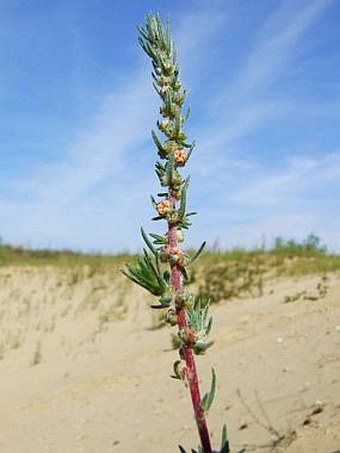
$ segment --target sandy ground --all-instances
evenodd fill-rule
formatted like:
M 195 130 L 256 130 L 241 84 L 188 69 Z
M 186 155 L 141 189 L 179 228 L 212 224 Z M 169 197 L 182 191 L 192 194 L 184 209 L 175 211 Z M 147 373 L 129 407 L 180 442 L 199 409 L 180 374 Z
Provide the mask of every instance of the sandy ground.
M 169 377 L 177 353 L 170 348 L 170 328 L 151 330 L 152 320 L 147 298 L 143 291 L 126 284 L 118 274 L 92 275 L 90 270 L 68 271 L 49 268 L 4 268 L 0 269 L 0 451 L 10 453 L 137 452 L 176 452 L 178 443 L 188 447 L 197 447 L 197 436 L 187 389 L 183 383 Z M 206 356 L 198 357 L 203 393 L 210 387 L 211 366 L 215 368 L 218 380 L 216 400 L 209 413 L 208 420 L 213 442 L 218 448 L 223 422 L 227 423 L 232 452 L 236 452 L 245 446 L 245 451 L 301 453 L 334 453 L 340 450 L 340 275 L 329 276 L 327 295 L 319 299 L 317 287 L 321 277 L 280 279 L 267 284 L 262 298 L 236 300 L 213 307 L 214 325 L 212 335 L 217 342 Z M 301 298 L 291 303 L 283 303 L 286 296 L 293 296 L 307 290 L 308 299 Z

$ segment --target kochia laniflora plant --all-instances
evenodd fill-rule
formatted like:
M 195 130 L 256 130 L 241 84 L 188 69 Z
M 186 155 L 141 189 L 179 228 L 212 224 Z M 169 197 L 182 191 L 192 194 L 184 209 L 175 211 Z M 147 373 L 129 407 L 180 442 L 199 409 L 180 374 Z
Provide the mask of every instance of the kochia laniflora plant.
M 179 73 L 179 66 L 168 22 L 164 28 L 158 15 L 148 14 L 145 26 L 139 26 L 139 42 L 146 54 L 150 57 L 153 69 L 152 74 L 154 88 L 161 99 L 160 117 L 157 123 L 158 132 L 152 131 L 152 136 L 159 158 L 155 165 L 155 171 L 163 189 L 155 196 L 150 197 L 156 213 L 153 221 L 165 221 L 166 227 L 164 234 L 148 234 L 142 229 L 142 236 L 146 246 L 136 265 L 127 265 L 123 272 L 126 276 L 158 298 L 152 309 L 166 309 L 166 322 L 177 329 L 179 347 L 179 359 L 175 361 L 173 368 L 174 372 L 173 377 L 185 381 L 189 387 L 200 440 L 199 453 L 213 453 L 206 419 L 206 415 L 213 401 L 216 387 L 216 376 L 213 368 L 211 389 L 201 398 L 194 354 L 204 354 L 213 343 L 208 337 L 212 324 L 212 319 L 208 314 L 209 303 L 200 300 L 196 295 L 185 290 L 184 284 L 189 280 L 187 269 L 203 250 L 205 242 L 192 257 L 184 252 L 178 245 L 184 241 L 183 231 L 189 229 L 191 217 L 196 213 L 187 211 L 187 195 L 189 183 L 189 177 L 184 178 L 179 170 L 186 166 L 196 143 L 189 142 L 183 128 L 190 112 L 188 108 L 183 114 L 183 107 L 187 93 L 182 88 Z M 229 448 L 225 424 L 222 433 L 222 441 L 219 453 L 229 453 Z M 181 452 L 185 453 L 185 448 L 179 446 Z

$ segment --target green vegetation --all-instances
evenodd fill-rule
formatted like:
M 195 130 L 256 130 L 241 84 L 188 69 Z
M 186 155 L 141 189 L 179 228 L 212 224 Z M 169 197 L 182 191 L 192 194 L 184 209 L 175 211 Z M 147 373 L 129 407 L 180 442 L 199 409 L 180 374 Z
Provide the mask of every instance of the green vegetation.
M 286 240 L 282 238 L 277 238 L 272 248 L 268 250 L 262 248 L 249 251 L 239 248 L 224 252 L 207 252 L 202 256 L 201 265 L 195 269 L 195 280 L 199 281 L 199 295 L 205 299 L 209 298 L 211 303 L 218 303 L 225 300 L 242 297 L 257 297 L 262 295 L 264 282 L 272 278 L 282 276 L 302 276 L 310 274 L 317 274 L 324 277 L 328 273 L 340 270 L 340 255 L 331 254 L 327 253 L 327 248 L 314 233 L 301 242 L 292 239 Z
M 340 255 L 328 253 L 326 246 L 321 244 L 320 239 L 314 234 L 309 234 L 306 239 L 300 242 L 293 239 L 286 240 L 280 237 L 276 238 L 273 247 L 269 249 L 260 248 L 251 250 L 239 248 L 223 251 L 207 251 L 202 253 L 200 265 L 194 265 L 191 277 L 192 281 L 198 280 L 202 269 L 209 274 L 209 278 L 214 277 L 214 272 L 230 284 L 237 281 L 236 288 L 225 289 L 227 297 L 233 297 L 241 293 L 251 295 L 255 291 L 255 295 L 261 292 L 261 280 L 265 277 L 285 275 L 290 276 L 306 275 L 316 273 L 325 273 L 340 270 Z M 84 253 L 68 250 L 33 249 L 0 243 L 0 266 L 19 265 L 27 265 L 40 266 L 47 265 L 73 268 L 74 267 L 89 266 L 89 272 L 95 273 L 103 267 L 119 268 L 128 263 L 136 261 L 136 255 L 125 253 L 114 254 Z M 205 292 L 202 287 L 201 292 Z
M 9 265 L 47 265 L 71 267 L 84 265 L 96 268 L 109 265 L 118 267 L 132 260 L 134 256 L 127 253 L 116 254 L 84 253 L 68 250 L 34 249 L 0 243 L 0 266 Z

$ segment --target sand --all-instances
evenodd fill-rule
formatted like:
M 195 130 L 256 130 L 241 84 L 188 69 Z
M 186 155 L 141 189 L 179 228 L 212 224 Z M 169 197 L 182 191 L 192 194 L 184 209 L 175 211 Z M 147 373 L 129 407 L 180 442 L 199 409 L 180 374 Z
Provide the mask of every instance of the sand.
M 196 448 L 198 443 L 188 392 L 183 383 L 169 377 L 178 352 L 171 350 L 170 327 L 154 330 L 148 296 L 141 290 L 130 285 L 115 271 L 93 273 L 89 268 L 68 270 L 46 267 L 0 267 L 0 451 L 5 453 L 148 452 L 177 452 L 179 443 L 188 448 Z M 263 297 L 234 300 L 212 306 L 214 324 L 212 335 L 216 342 L 206 355 L 197 359 L 203 393 L 209 389 L 212 365 L 217 373 L 217 396 L 208 416 L 209 427 L 215 447 L 219 446 L 223 422 L 227 423 L 232 452 L 236 452 L 245 447 L 245 451 L 301 453 L 334 453 L 340 449 L 340 274 L 329 275 L 326 296 L 320 297 L 317 287 L 321 277 L 283 278 L 272 280 L 266 285 Z M 283 302 L 302 291 L 308 295 L 288 303 Z

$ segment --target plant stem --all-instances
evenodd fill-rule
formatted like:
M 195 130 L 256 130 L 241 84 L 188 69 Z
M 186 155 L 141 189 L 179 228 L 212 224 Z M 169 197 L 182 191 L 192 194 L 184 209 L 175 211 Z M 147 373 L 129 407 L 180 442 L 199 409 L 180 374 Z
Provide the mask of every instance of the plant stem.
M 190 391 L 194 413 L 201 443 L 204 453 L 212 453 L 210 438 L 204 412 L 200 405 L 201 398 L 197 371 L 193 351 L 191 346 L 185 343 L 182 347 L 183 355 L 186 367 L 186 376 Z M 175 295 L 182 291 L 181 271 L 177 263 L 176 263 L 171 266 L 171 283 L 173 287 Z M 176 312 L 178 320 L 178 326 L 179 330 L 188 331 L 188 325 L 185 307 L 176 307 Z M 172 248 L 176 248 L 178 244 L 177 237 L 177 225 L 168 222 L 168 245 Z M 176 208 L 176 201 L 169 190 L 169 200 Z

